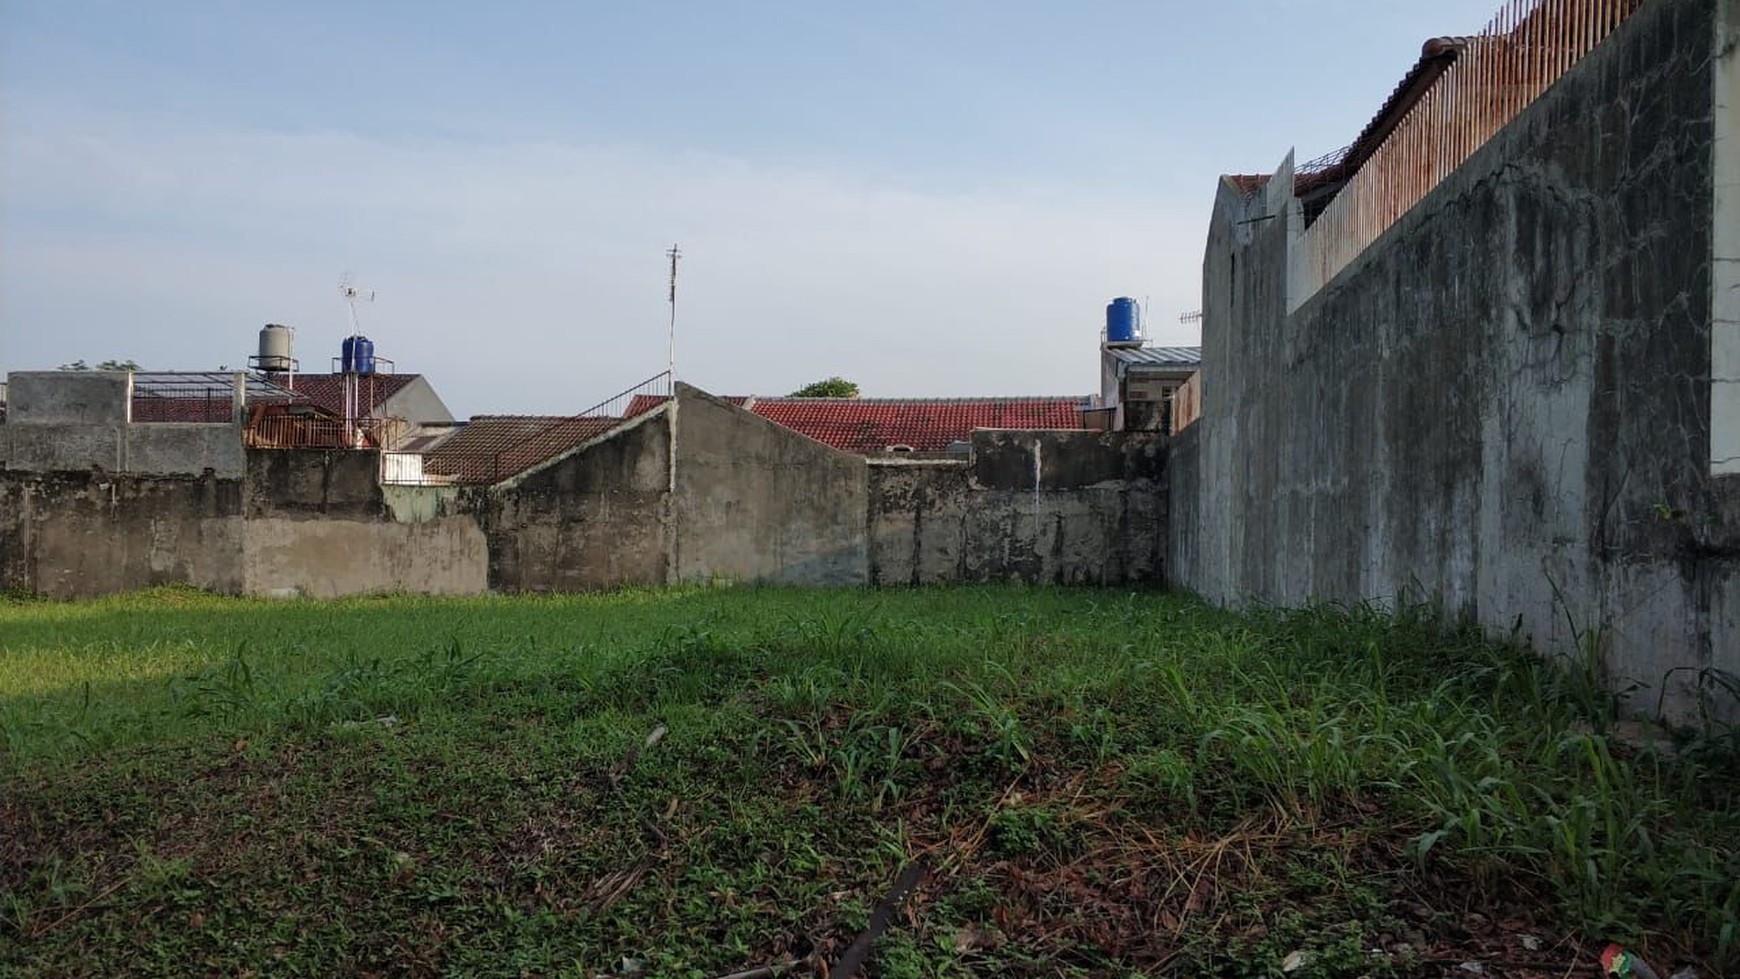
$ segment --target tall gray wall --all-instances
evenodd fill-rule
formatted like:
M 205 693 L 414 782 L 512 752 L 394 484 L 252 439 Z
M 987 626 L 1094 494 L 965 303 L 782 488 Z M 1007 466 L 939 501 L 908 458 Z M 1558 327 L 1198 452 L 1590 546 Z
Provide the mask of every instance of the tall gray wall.
M 1151 433 L 981 431 L 974 434 L 970 461 L 876 460 L 869 467 L 869 581 L 878 585 L 960 582 L 1011 582 L 1100 585 L 1157 582 L 1162 578 L 1166 533 L 1165 438 Z
M 1711 473 L 1712 91 L 1716 0 L 1653 0 L 1321 291 L 1287 316 L 1289 247 L 1302 228 L 1289 168 L 1249 200 L 1222 182 L 1204 258 L 1203 417 L 1173 444 L 1170 564 L 1174 580 L 1218 600 L 1293 604 L 1317 599 L 1434 598 L 1496 630 L 1519 629 L 1547 650 L 1599 642 L 1615 686 L 1641 682 L 1640 704 L 1664 693 L 1670 712 L 1691 715 L 1700 669 L 1740 673 L 1740 491 Z
M 668 408 L 638 417 L 628 425 L 496 487 L 468 491 L 466 506 L 476 517 L 488 542 L 489 586 L 495 589 L 520 592 L 587 590 L 629 584 L 662 584 L 669 578 L 668 497 L 670 446 Z
M 677 452 L 673 567 L 676 579 L 752 581 L 825 585 L 863 584 L 867 574 L 865 511 L 868 481 L 864 457 L 843 453 L 691 387 L 679 383 L 674 414 Z

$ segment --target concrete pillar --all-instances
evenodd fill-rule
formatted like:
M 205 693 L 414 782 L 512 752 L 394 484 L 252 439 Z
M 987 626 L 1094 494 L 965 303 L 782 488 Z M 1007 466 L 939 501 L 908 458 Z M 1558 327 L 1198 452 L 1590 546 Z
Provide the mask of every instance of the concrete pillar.
M 1740 474 L 1740 0 L 1718 0 L 1713 44 L 1714 124 L 1712 180 L 1713 186 L 1711 351 L 1712 373 L 1710 435 L 1712 471 L 1717 474 Z

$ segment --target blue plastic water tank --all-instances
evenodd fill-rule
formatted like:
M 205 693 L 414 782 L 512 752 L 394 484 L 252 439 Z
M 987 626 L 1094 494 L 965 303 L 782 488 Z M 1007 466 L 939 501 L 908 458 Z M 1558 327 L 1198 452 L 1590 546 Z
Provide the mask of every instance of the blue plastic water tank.
M 375 372 L 374 343 L 364 336 L 345 337 L 341 346 L 341 366 L 344 373 L 371 374 Z
M 1133 298 L 1119 297 L 1112 300 L 1106 308 L 1106 343 L 1139 343 L 1140 339 L 1138 330 L 1139 316 L 1137 303 Z

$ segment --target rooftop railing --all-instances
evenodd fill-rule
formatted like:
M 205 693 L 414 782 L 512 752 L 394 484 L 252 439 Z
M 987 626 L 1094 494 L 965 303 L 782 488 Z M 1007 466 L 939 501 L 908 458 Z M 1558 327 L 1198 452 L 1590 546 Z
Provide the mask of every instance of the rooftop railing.
M 1293 297 L 1295 307 L 1327 284 L 1399 219 L 1635 12 L 1645 0 L 1510 0 L 1479 35 L 1460 39 L 1456 58 L 1304 233 L 1305 280 L 1302 293 Z

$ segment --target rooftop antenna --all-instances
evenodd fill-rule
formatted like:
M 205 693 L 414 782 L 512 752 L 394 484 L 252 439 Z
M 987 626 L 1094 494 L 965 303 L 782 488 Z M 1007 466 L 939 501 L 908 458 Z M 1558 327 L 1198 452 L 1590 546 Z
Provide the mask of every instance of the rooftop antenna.
M 680 248 L 676 243 L 666 253 L 669 259 L 669 308 L 667 378 L 668 395 L 674 396 L 675 374 L 675 348 L 674 333 L 676 317 L 678 262 L 681 256 Z
M 1201 310 L 1193 310 L 1179 315 L 1179 323 L 1184 324 L 1199 322 L 1203 319 L 1203 314 Z
M 350 272 L 346 271 L 341 276 L 339 284 L 340 295 L 347 304 L 352 332 L 349 348 L 351 356 L 340 359 L 344 377 L 343 391 L 345 434 L 345 442 L 354 448 L 361 445 L 361 433 L 357 425 L 360 414 L 360 375 L 358 371 L 357 342 L 360 337 L 360 328 L 357 313 L 357 302 L 372 302 L 375 297 L 374 290 L 361 288 L 355 283 Z

